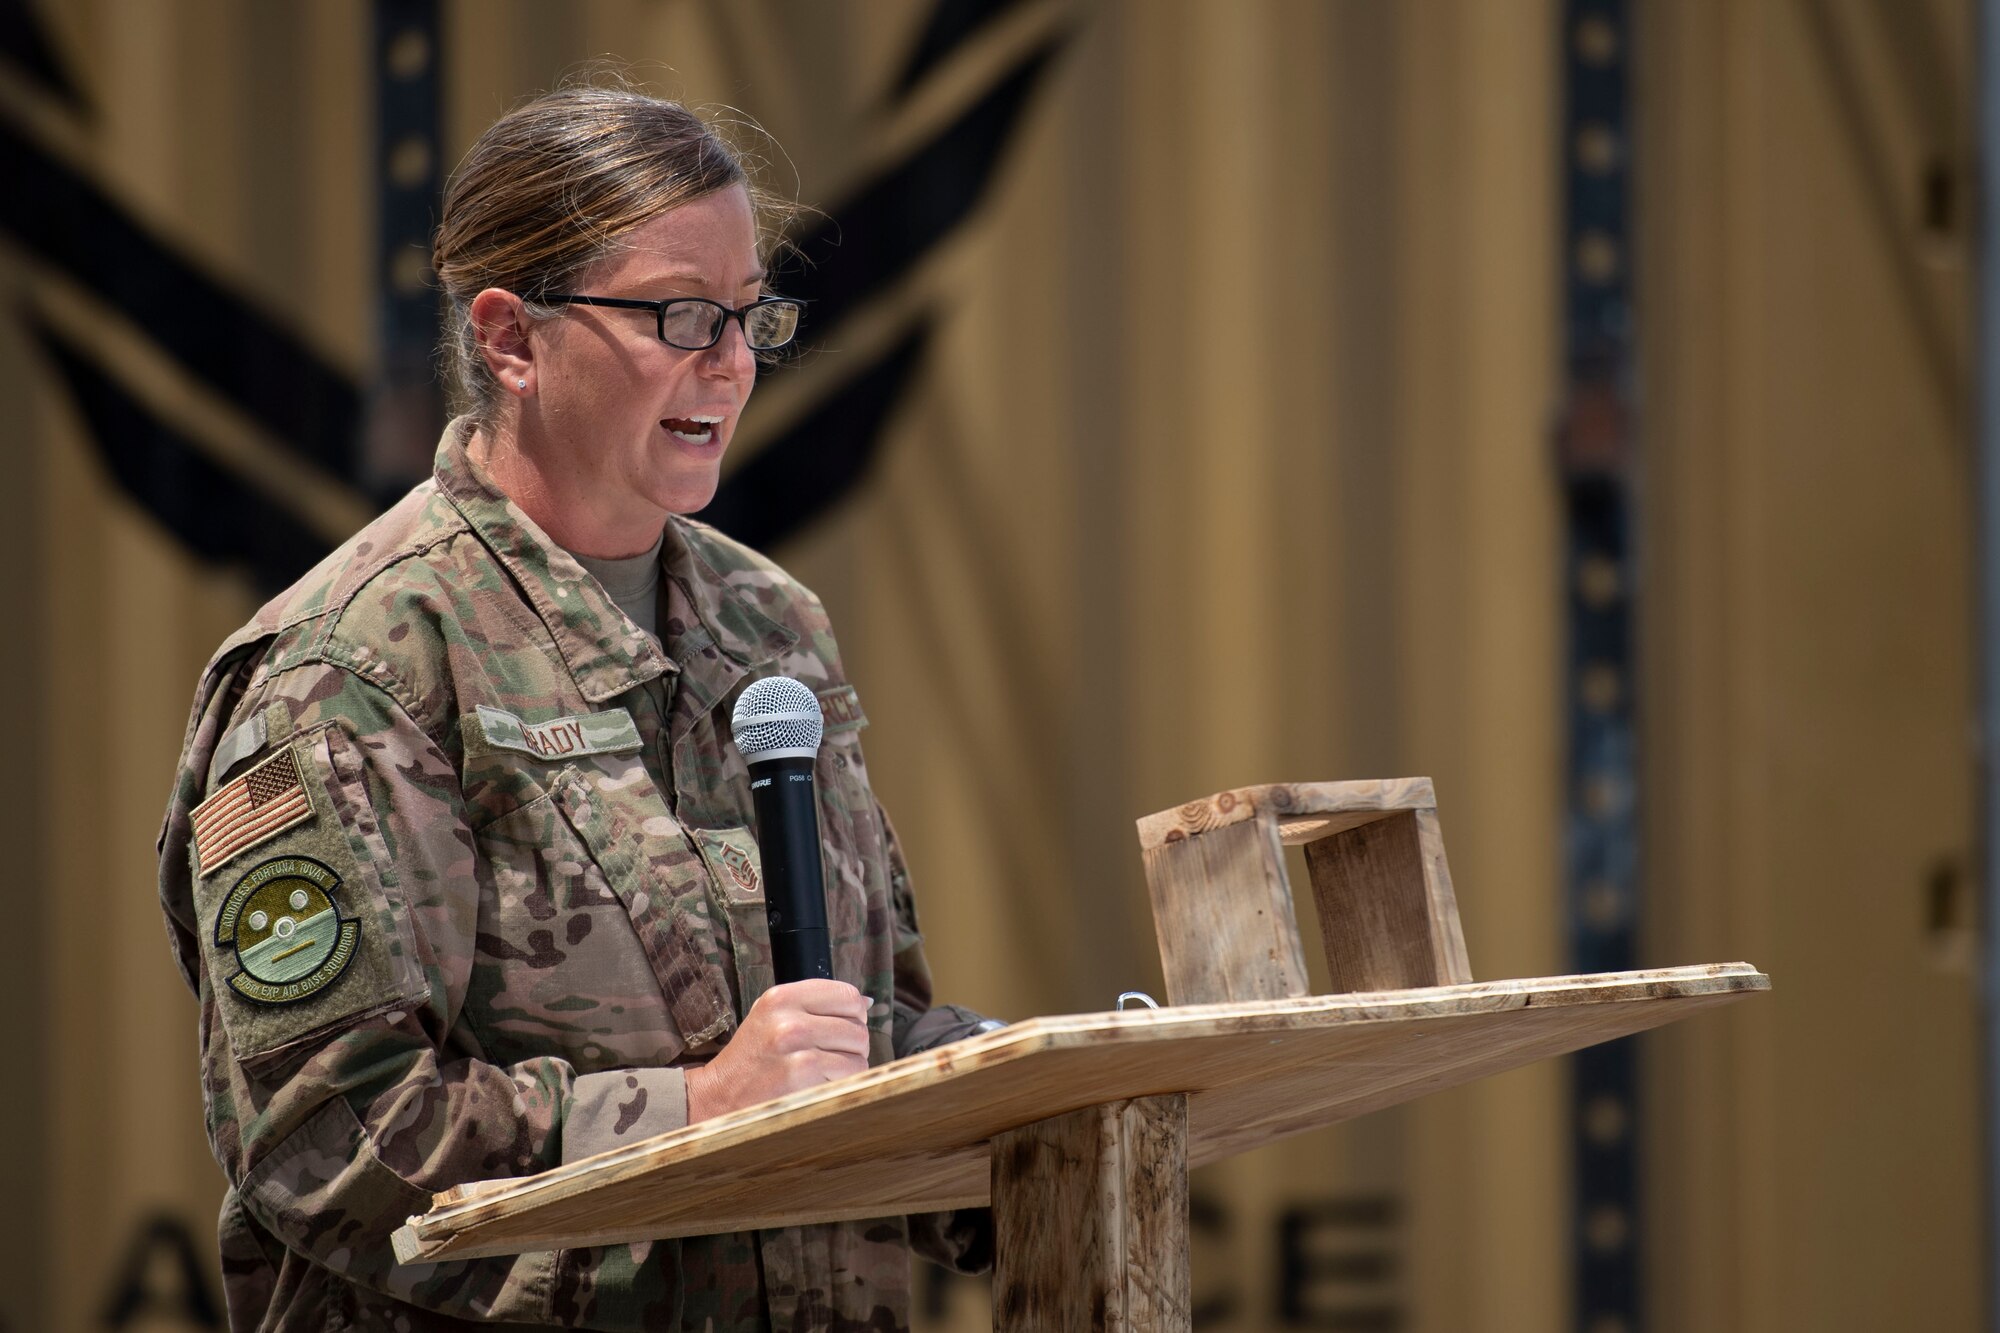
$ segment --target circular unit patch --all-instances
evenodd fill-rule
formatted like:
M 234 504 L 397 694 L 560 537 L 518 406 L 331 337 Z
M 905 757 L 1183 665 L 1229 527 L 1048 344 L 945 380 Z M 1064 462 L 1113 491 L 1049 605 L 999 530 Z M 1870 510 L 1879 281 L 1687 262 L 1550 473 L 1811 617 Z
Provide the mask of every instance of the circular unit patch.
M 262 1004 L 288 1004 L 308 998 L 336 980 L 353 958 L 360 928 L 356 920 L 340 918 L 332 896 L 340 881 L 333 871 L 313 858 L 293 856 L 269 859 L 248 872 L 227 896 L 217 917 L 216 945 L 232 947 L 242 970 L 227 983 L 243 997 Z

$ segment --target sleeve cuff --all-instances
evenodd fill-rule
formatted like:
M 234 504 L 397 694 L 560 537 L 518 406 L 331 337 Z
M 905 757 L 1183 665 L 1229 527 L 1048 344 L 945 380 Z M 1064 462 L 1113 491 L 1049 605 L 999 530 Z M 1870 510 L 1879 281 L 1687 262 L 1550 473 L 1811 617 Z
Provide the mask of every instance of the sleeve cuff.
M 569 1108 L 563 1126 L 561 1161 L 565 1165 L 589 1156 L 630 1145 L 644 1139 L 684 1127 L 687 1122 L 687 1097 L 684 1071 L 675 1067 L 602 1071 L 578 1076 L 573 1081 Z

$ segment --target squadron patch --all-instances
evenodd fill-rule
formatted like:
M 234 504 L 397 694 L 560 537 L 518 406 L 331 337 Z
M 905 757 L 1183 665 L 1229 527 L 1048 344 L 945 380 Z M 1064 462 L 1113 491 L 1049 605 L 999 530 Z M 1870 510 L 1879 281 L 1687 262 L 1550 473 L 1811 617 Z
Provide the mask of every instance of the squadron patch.
M 357 920 L 340 918 L 332 896 L 341 880 L 323 863 L 303 855 L 267 859 L 246 874 L 226 897 L 217 915 L 215 943 L 234 949 L 241 970 L 226 983 L 244 998 L 266 1005 L 283 1005 L 306 999 L 337 980 L 354 956 L 361 928 Z

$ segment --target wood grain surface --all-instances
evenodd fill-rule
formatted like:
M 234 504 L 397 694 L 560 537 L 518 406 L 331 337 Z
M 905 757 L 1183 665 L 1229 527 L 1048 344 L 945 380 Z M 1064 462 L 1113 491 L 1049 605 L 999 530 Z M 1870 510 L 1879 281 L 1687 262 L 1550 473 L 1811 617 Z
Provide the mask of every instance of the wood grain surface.
M 1306 844 L 1304 848 L 1334 993 L 1458 984 L 1472 979 L 1434 810 L 1397 812 Z
M 983 1204 L 990 1198 L 989 1140 L 1024 1125 L 1103 1103 L 1176 1092 L 1188 1092 L 1188 1141 L 1191 1166 L 1567 1051 L 1651 1028 L 1769 988 L 1769 980 L 1746 963 L 1034 1019 L 435 1207 L 396 1234 L 396 1252 L 403 1262 L 630 1241 Z
M 1422 777 L 1333 783 L 1277 784 L 1233 789 L 1137 821 L 1168 998 L 1174 1004 L 1230 1003 L 1301 997 L 1310 991 L 1284 845 L 1303 845 L 1335 992 L 1459 984 L 1472 980 L 1430 781 Z
M 1282 849 L 1271 821 L 1259 819 L 1227 825 L 1197 836 L 1144 848 L 1142 854 L 1169 1002 L 1175 1005 L 1245 1002 L 1294 998 L 1310 992 L 1292 888 L 1288 882 Z
M 1261 811 L 1275 816 L 1288 842 L 1303 841 L 1370 818 L 1378 812 L 1436 807 L 1432 781 L 1427 777 L 1400 778 L 1310 783 L 1277 783 L 1231 789 L 1138 819 L 1137 828 L 1142 849 L 1252 819 Z M 1357 816 L 1352 819 L 1316 819 L 1312 816 Z
M 993 1140 L 991 1171 L 996 1246 L 993 1288 L 994 1333 L 1186 1333 L 1191 1323 L 1187 1174 L 1187 1097 L 1181 1093 L 1096 1105 L 1004 1132 Z

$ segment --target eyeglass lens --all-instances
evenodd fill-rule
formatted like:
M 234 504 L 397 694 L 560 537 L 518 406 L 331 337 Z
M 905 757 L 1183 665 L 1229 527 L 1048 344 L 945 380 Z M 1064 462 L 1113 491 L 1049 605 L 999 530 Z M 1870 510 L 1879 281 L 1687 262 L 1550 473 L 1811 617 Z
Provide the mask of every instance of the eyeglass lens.
M 666 341 L 677 346 L 696 349 L 708 347 L 719 339 L 722 324 L 730 316 L 723 307 L 704 300 L 669 301 L 662 316 L 662 333 Z M 746 311 L 743 322 L 747 342 L 753 349 L 766 350 L 782 346 L 792 338 L 798 323 L 798 306 L 786 303 L 757 304 Z

